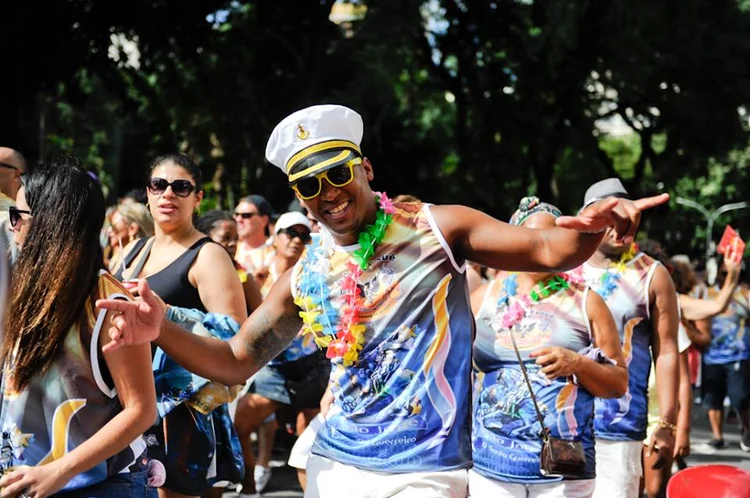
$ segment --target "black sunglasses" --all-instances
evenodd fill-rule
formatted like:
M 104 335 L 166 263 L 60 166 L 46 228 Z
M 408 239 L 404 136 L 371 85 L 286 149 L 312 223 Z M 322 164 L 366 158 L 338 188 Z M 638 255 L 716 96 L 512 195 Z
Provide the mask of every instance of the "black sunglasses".
M 168 187 L 171 187 L 174 194 L 179 197 L 187 197 L 197 188 L 189 181 L 180 179 L 169 182 L 165 179 L 157 177 L 151 177 L 147 188 L 152 195 L 160 195 L 164 193 Z
M 244 220 L 250 219 L 255 216 L 259 216 L 262 214 L 255 212 L 247 212 L 243 213 L 239 212 L 234 212 L 234 216 L 235 218 L 239 218 L 246 219 Z
M 298 237 L 301 241 L 301 242 L 305 244 L 311 240 L 311 235 L 310 231 L 304 230 L 296 230 L 291 228 L 280 229 L 278 233 L 284 233 L 291 239 Z
M 31 211 L 27 210 L 20 210 L 13 206 L 10 206 L 8 210 L 9 210 L 9 221 L 12 228 L 16 229 L 18 224 L 22 219 L 22 214 L 26 214 L 31 215 Z

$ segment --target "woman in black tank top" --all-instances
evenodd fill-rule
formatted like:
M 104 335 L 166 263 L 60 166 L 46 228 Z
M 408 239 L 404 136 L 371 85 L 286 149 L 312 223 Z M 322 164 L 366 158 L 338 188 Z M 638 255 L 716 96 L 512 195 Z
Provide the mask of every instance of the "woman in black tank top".
M 197 230 L 193 224 L 193 214 L 203 197 L 200 169 L 186 156 L 176 154 L 159 157 L 151 164 L 148 191 L 149 208 L 154 220 L 155 234 L 152 238 L 139 240 L 125 248 L 125 271 L 116 273 L 116 277 L 124 281 L 137 278 L 146 278 L 153 290 L 169 305 L 228 315 L 241 324 L 247 317 L 243 290 L 230 256 L 225 249 Z M 167 481 L 159 491 L 162 498 L 199 496 L 205 488 L 208 468 L 216 448 L 211 415 L 204 415 L 182 403 L 166 416 L 164 420 L 146 432 L 150 456 L 163 462 L 167 471 Z

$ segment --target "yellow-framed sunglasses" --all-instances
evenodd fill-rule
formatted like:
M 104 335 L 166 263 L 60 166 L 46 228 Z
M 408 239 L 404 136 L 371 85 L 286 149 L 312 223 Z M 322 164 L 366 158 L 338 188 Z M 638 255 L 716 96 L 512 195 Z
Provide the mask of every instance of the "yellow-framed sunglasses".
M 318 196 L 322 190 L 322 179 L 325 179 L 332 187 L 343 187 L 351 183 L 354 178 L 353 167 L 361 163 L 361 158 L 355 158 L 346 163 L 332 168 L 312 176 L 290 183 L 290 187 L 304 200 L 312 199 Z

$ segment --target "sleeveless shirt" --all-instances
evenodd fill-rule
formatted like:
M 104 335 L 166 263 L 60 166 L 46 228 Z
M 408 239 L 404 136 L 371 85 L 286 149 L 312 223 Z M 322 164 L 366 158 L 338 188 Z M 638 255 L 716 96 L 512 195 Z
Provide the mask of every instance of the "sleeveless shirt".
M 334 359 L 331 380 L 336 406 L 317 435 L 312 452 L 342 463 L 369 470 L 397 473 L 465 468 L 471 466 L 470 441 L 470 399 L 471 346 L 474 324 L 469 303 L 464 265 L 458 266 L 427 205 L 397 203 L 393 220 L 358 284 L 364 297 L 364 304 L 360 311 L 360 323 L 366 326 L 365 340 L 357 362 L 347 368 L 340 359 Z M 339 247 L 327 233 L 308 247 L 295 268 L 292 279 L 292 293 L 298 297 L 302 267 L 308 266 L 327 281 L 329 289 L 328 300 L 339 310 L 343 302 L 340 282 L 347 269 L 346 263 L 357 246 Z M 321 258 L 328 263 L 324 269 L 314 266 Z
M 633 259 L 626 263 L 624 271 L 619 276 L 615 289 L 604 299 L 611 312 L 620 335 L 623 354 L 628 370 L 628 389 L 624 397 L 611 399 L 596 399 L 595 433 L 598 438 L 617 441 L 642 441 L 646 436 L 648 409 L 648 379 L 652 364 L 650 346 L 653 332 L 650 313 L 649 290 L 652 277 L 658 263 L 644 253 L 638 253 Z M 598 268 L 585 263 L 583 267 L 583 275 L 593 290 L 597 291 L 602 275 L 606 272 L 618 273 L 615 268 Z
M 3 438 L 2 459 L 3 469 L 23 465 L 33 466 L 46 464 L 62 457 L 89 439 L 122 410 L 115 388 L 108 385 L 104 378 L 109 378 L 106 365 L 99 349 L 99 337 L 107 310 L 95 311 L 94 302 L 97 298 L 114 298 L 131 299 L 129 293 L 109 274 L 101 272 L 94 295 L 85 305 L 85 326 L 74 325 L 67 334 L 61 351 L 44 374 L 34 377 L 29 385 L 20 392 L 10 391 L 8 377 L 4 377 L 2 434 Z M 140 435 L 130 446 L 90 469 L 75 476 L 59 491 L 69 491 L 94 485 L 120 473 L 124 473 L 147 448 L 143 439 Z
M 474 470 L 485 476 L 499 481 L 529 484 L 560 481 L 562 477 L 545 477 L 540 473 L 541 427 L 528 388 L 521 371 L 508 330 L 493 328 L 492 322 L 498 318 L 497 301 L 506 295 L 504 284 L 509 275 L 503 273 L 490 284 L 477 316 L 477 335 L 474 343 L 475 385 L 472 438 Z M 549 379 L 528 354 L 542 347 L 561 347 L 579 352 L 593 344 L 586 307 L 588 289 L 572 284 L 568 288 L 530 305 L 521 321 L 514 326 L 513 333 L 545 422 L 552 436 L 564 439 L 581 441 L 586 455 L 586 469 L 581 478 L 589 479 L 595 476 L 594 436 L 593 432 L 594 398 L 586 389 L 569 378 Z
M 750 323 L 748 319 L 750 315 L 750 304 L 747 297 L 741 290 L 737 288 L 726 311 L 712 319 L 711 327 L 712 337 L 708 348 L 703 357 L 704 362 L 709 365 L 734 363 L 740 361 L 747 360 L 750 347 Z M 715 287 L 708 291 L 709 298 L 713 299 L 718 295 L 719 289 Z
M 203 312 L 207 312 L 200 298 L 199 291 L 189 282 L 188 273 L 204 244 L 213 242 L 208 236 L 197 241 L 165 268 L 151 275 L 146 277 L 151 289 L 167 303 L 171 305 L 191 309 L 197 309 Z M 149 239 L 139 239 L 125 258 L 125 265 L 128 269 L 139 255 Z M 119 270 L 115 275 L 118 280 L 123 280 L 122 270 Z M 148 251 L 150 254 L 150 246 Z

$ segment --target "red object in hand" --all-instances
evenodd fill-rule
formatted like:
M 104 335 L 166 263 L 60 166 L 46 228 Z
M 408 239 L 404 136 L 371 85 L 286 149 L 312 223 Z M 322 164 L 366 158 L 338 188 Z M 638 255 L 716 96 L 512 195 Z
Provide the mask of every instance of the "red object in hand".
M 701 465 L 682 470 L 673 475 L 669 481 L 667 488 L 667 498 L 750 498 L 750 472 L 731 465 Z
M 735 254 L 736 259 L 741 259 L 745 250 L 746 244 L 735 230 L 731 226 L 727 225 L 717 248 L 717 253 L 727 256 L 730 251 Z

